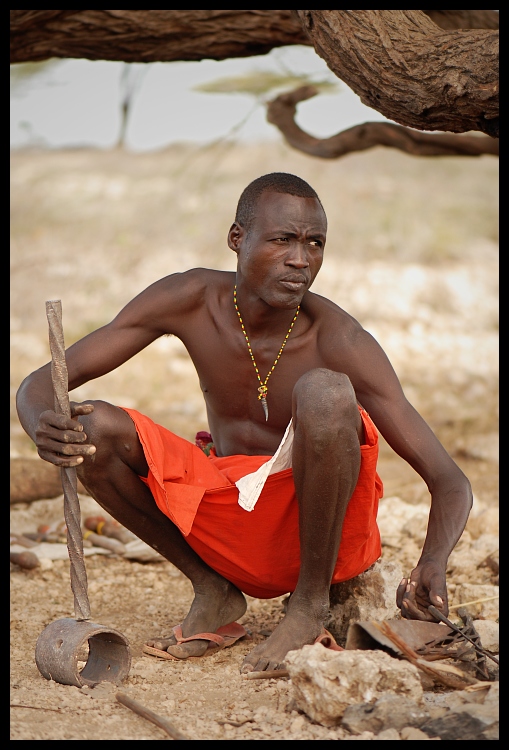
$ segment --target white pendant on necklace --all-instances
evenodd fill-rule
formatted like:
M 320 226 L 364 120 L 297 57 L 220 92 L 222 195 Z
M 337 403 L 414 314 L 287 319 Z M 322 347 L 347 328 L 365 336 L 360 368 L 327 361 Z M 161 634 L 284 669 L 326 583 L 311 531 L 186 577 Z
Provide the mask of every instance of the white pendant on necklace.
M 266 385 L 261 385 L 258 389 L 259 394 L 258 399 L 261 401 L 265 416 L 265 421 L 268 421 L 268 414 L 267 395 L 268 389 Z
M 265 395 L 264 394 L 260 400 L 262 400 L 261 401 L 265 416 L 265 421 L 268 421 L 268 409 L 267 400 Z

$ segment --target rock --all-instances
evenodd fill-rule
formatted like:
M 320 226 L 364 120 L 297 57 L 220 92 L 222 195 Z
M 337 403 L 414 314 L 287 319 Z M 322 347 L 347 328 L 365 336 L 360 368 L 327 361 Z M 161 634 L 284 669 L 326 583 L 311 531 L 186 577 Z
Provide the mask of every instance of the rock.
M 421 706 L 410 699 L 390 693 L 385 693 L 373 703 L 366 703 L 348 706 L 344 713 L 341 725 L 351 732 L 357 734 L 365 730 L 377 733 L 387 729 L 400 730 L 404 727 L 418 727 L 430 719 L 429 713 Z
M 499 725 L 498 706 L 491 704 L 466 703 L 461 706 L 452 708 L 447 714 L 424 724 L 419 728 L 430 737 L 439 736 L 441 740 L 498 740 Z
M 146 543 L 140 539 L 135 539 L 124 545 L 124 557 L 143 563 L 150 562 L 166 562 L 166 559 L 162 555 L 152 548 Z
M 291 734 L 298 734 L 302 731 L 306 724 L 306 720 L 303 715 L 298 715 L 292 722 L 290 726 L 289 730 Z
M 472 538 L 476 539 L 483 534 L 487 533 L 499 536 L 499 508 L 490 507 L 476 515 L 470 516 L 467 522 L 466 527 L 471 534 Z
M 394 618 L 400 613 L 396 605 L 396 590 L 403 576 L 402 568 L 396 563 L 379 560 L 364 573 L 348 581 L 338 584 L 332 584 L 330 591 L 330 610 L 325 626 L 340 643 L 344 644 L 349 626 L 353 622 L 368 620 L 380 621 Z
M 500 697 L 499 693 L 500 685 L 498 681 L 490 684 L 490 688 L 488 693 L 485 698 L 484 703 L 487 704 L 493 704 L 499 707 L 499 697 Z
M 467 703 L 475 703 L 480 704 L 484 703 L 487 695 L 490 689 L 490 683 L 484 683 L 486 687 L 483 689 L 470 692 L 466 690 L 453 690 L 448 693 L 442 694 L 442 701 L 441 705 L 446 715 L 450 710 L 461 708 Z M 445 714 L 440 714 L 433 717 L 436 718 Z
M 402 532 L 413 539 L 418 545 L 422 545 L 424 543 L 427 531 L 429 512 L 429 507 L 425 511 L 416 513 L 402 526 Z
M 285 661 L 290 675 L 295 705 L 312 720 L 325 726 L 334 726 L 339 724 L 348 706 L 360 703 L 373 703 L 386 692 L 392 693 L 419 703 L 423 692 L 418 669 L 409 663 L 390 656 L 383 651 L 353 650 L 336 652 L 325 649 L 320 643 L 287 653 Z
M 479 603 L 468 605 L 466 608 L 469 614 L 475 619 L 485 619 L 496 620 L 499 616 L 499 586 L 484 584 L 460 583 L 456 588 L 454 598 L 458 604 L 474 601 Z M 478 600 L 488 599 L 488 601 L 478 601 Z
M 400 732 L 400 740 L 428 740 L 433 739 L 430 737 L 419 729 L 415 727 L 403 727 Z
M 384 730 L 372 739 L 374 740 L 399 740 L 401 739 L 398 731 L 392 728 Z
M 486 433 L 488 434 L 464 436 L 456 440 L 455 448 L 458 454 L 464 456 L 498 464 L 499 462 L 499 447 L 500 437 L 498 432 Z
M 483 533 L 475 539 L 469 543 L 465 543 L 463 537 L 467 535 L 465 531 L 460 541 L 449 557 L 447 568 L 447 576 L 453 576 L 457 582 L 463 582 L 483 584 L 487 582 L 489 574 L 487 569 L 491 567 L 489 561 L 493 557 L 498 561 L 498 552 L 499 536 L 489 533 Z
M 473 625 L 481 640 L 481 643 L 484 648 L 495 654 L 499 654 L 499 623 L 488 619 L 483 620 L 474 620 Z
M 429 503 L 410 504 L 395 496 L 381 499 L 377 516 L 377 520 L 382 540 L 382 545 L 386 541 L 391 541 L 395 540 L 403 534 L 411 534 L 413 526 L 411 521 L 416 518 L 416 525 L 421 533 L 423 523 L 426 530 L 426 524 L 429 513 Z M 404 528 L 408 524 L 407 530 Z

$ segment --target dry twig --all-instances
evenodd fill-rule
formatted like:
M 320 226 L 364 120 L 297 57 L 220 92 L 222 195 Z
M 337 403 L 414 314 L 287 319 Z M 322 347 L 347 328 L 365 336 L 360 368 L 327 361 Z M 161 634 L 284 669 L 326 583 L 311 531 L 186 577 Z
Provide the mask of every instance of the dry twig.
M 243 678 L 253 680 L 258 679 L 263 679 L 286 678 L 290 676 L 288 670 L 280 669 L 282 670 L 251 671 L 253 672 L 244 673 Z
M 116 693 L 116 700 L 137 714 L 163 729 L 172 739 L 183 740 L 190 739 L 184 735 L 165 718 L 158 715 L 146 708 L 138 702 L 124 693 Z

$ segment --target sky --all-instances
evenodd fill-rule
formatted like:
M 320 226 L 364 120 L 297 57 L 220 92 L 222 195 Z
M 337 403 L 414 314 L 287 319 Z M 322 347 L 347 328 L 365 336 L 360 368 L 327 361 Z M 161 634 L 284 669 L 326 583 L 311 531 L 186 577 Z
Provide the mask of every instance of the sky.
M 34 146 L 61 148 L 94 146 L 107 149 L 116 145 L 120 132 L 123 77 L 129 67 L 129 82 L 136 85 L 124 146 L 134 152 L 153 151 L 177 142 L 207 143 L 234 134 L 237 140 L 245 142 L 282 139 L 279 131 L 266 120 L 266 107 L 249 94 L 200 93 L 192 89 L 199 84 L 260 71 L 311 75 L 314 80 L 325 79 L 337 83 L 337 92 L 319 95 L 299 105 L 296 120 L 301 127 L 315 137 L 329 137 L 344 129 L 366 121 L 387 121 L 382 115 L 361 103 L 359 97 L 333 75 L 325 63 L 311 47 L 289 46 L 276 49 L 263 56 L 213 61 L 136 64 L 128 66 L 121 62 L 92 61 L 81 59 L 56 60 L 38 75 L 17 85 L 11 84 L 10 117 L 10 149 Z M 280 92 L 273 91 L 270 98 Z

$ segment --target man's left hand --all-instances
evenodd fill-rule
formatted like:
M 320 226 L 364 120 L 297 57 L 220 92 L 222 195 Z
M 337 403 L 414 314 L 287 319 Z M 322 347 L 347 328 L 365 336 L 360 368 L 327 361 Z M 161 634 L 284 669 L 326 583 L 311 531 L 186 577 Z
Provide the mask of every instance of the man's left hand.
M 396 602 L 401 611 L 402 617 L 406 619 L 416 619 L 436 622 L 436 618 L 428 611 L 429 604 L 435 606 L 444 616 L 448 616 L 448 606 L 445 570 L 437 562 L 428 560 L 417 565 L 411 573 L 410 578 L 403 578 L 397 590 L 396 597 Z

